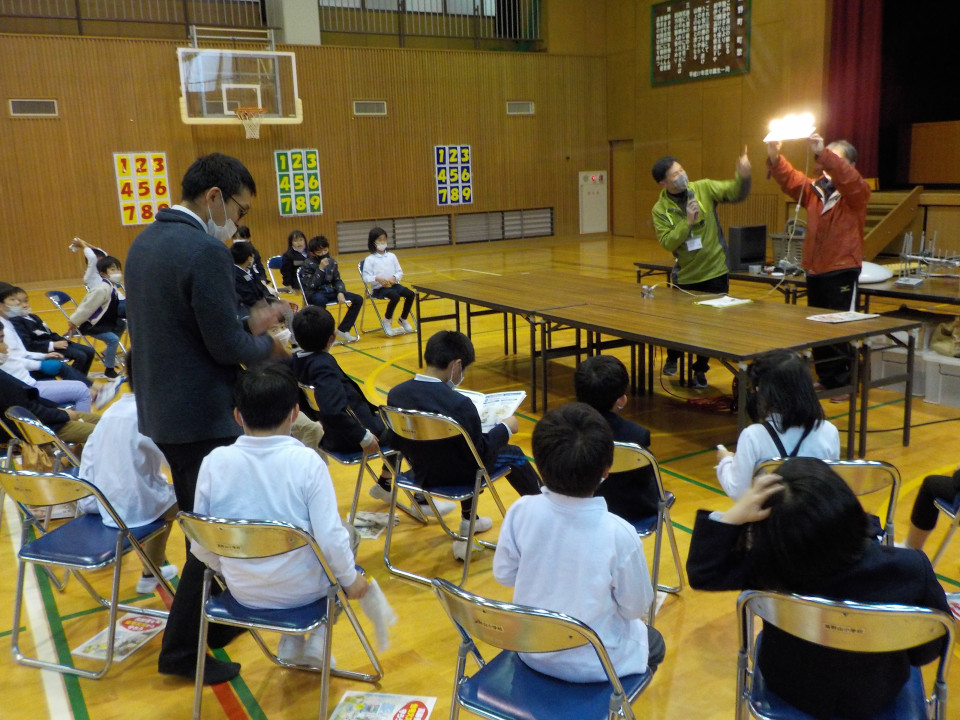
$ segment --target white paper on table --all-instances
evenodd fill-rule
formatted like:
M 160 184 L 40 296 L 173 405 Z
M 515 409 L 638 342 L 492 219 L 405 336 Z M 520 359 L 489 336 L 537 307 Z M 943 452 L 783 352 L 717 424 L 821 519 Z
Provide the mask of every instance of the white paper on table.
M 851 311 L 838 312 L 808 316 L 807 319 L 818 322 L 833 323 L 841 323 L 861 320 L 879 317 L 879 314 L 863 313 Z
M 699 301 L 694 304 L 709 306 L 710 307 L 722 308 L 749 303 L 753 301 L 745 298 L 734 298 L 727 295 L 722 296 L 722 297 Z

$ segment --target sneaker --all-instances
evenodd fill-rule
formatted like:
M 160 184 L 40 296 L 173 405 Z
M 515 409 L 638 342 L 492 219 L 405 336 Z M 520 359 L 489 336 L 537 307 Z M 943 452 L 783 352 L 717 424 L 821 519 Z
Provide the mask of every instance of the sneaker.
M 388 504 L 391 502 L 391 490 L 377 483 L 376 483 L 369 489 L 369 495 L 373 498 Z
M 485 532 L 491 529 L 493 525 L 492 519 L 478 516 L 475 521 L 474 532 L 475 534 Z M 462 536 L 466 536 L 469 531 L 469 520 L 462 518 L 459 529 L 459 534 Z
M 676 360 L 672 360 L 668 359 L 668 360 L 664 362 L 662 369 L 662 374 L 666 376 L 673 376 L 677 374 L 678 370 L 678 364 Z
M 108 378 L 116 378 L 119 374 L 117 369 L 113 367 L 108 367 L 110 368 L 105 368 L 104 372 L 104 376 Z
M 455 502 L 434 499 L 434 505 L 439 516 L 445 516 L 454 510 L 457 506 Z M 424 495 L 418 493 L 414 496 L 421 512 L 428 517 L 435 517 L 434 509 L 432 508 Z
M 708 385 L 704 372 L 698 371 L 694 373 L 692 384 L 693 389 L 703 389 L 709 386 Z
M 313 667 L 322 667 L 324 646 L 326 637 L 326 627 L 320 627 L 307 635 L 303 648 L 301 663 L 305 665 L 309 665 Z M 330 668 L 336 668 L 336 662 L 331 653 L 330 662 Z
M 342 343 L 346 344 L 356 342 L 358 339 L 358 337 L 346 332 L 339 330 L 335 331 L 336 336 Z
M 306 639 L 304 635 L 286 633 L 282 633 L 278 646 L 277 653 L 277 658 L 286 663 L 293 664 L 300 664 L 304 653 L 304 648 Z
M 151 575 L 141 576 L 138 581 L 136 587 L 136 592 L 141 595 L 145 594 L 152 593 L 158 584 L 157 580 Z M 160 568 L 162 577 L 169 581 L 176 577 L 179 571 L 177 566 L 168 564 Z
M 467 545 L 466 541 L 458 541 L 460 540 L 452 542 L 452 551 L 455 558 L 461 562 L 465 560 L 466 554 L 466 549 Z M 478 553 L 482 551 L 482 547 L 475 542 L 474 541 L 472 551 L 474 553 Z
M 102 384 L 98 390 L 93 400 L 92 404 L 94 409 L 100 410 L 112 401 L 116 396 L 121 386 L 126 379 L 126 377 L 122 375 L 112 379 L 106 383 Z
M 390 337 L 398 335 L 404 332 L 398 328 L 397 329 L 393 328 L 390 320 L 385 318 L 382 322 L 382 327 L 385 334 Z
M 404 331 L 408 333 L 411 333 L 416 331 L 414 326 L 405 318 L 401 318 L 399 322 Z
M 830 403 L 848 403 L 850 399 L 850 394 L 845 394 L 836 396 L 830 398 Z

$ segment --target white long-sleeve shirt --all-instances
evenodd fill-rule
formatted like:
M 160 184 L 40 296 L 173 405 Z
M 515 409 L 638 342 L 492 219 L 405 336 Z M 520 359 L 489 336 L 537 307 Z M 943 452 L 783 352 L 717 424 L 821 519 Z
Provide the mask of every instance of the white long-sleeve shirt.
M 4 371 L 32 387 L 36 387 L 37 381 L 30 375 L 31 371 L 39 370 L 41 361 L 45 359 L 45 354 L 28 351 L 12 323 L 0 313 L 0 323 L 4 331 L 4 341 L 8 349 L 8 356 L 2 367 Z
M 153 441 L 139 432 L 135 397 L 131 392 L 122 396 L 106 410 L 85 444 L 81 460 L 80 477 L 94 484 L 103 493 L 127 526 L 134 527 L 153 522 L 176 502 L 175 491 L 162 472 L 163 454 Z M 86 513 L 99 512 L 105 525 L 116 528 L 114 521 L 91 496 L 80 501 L 80 510 Z
M 501 528 L 493 564 L 494 577 L 501 584 L 514 587 L 513 602 L 568 614 L 591 627 L 601 638 L 619 676 L 643 672 L 647 669 L 648 647 L 647 630 L 642 619 L 649 610 L 654 595 L 641 543 L 634 528 L 622 519 L 608 512 L 603 498 L 578 498 L 561 495 L 543 487 L 540 496 L 523 496 L 510 507 Z M 585 646 L 560 652 L 521 654 L 522 660 L 533 669 L 555 677 L 575 682 L 599 681 L 607 678 L 592 646 Z
M 327 468 L 317 454 L 290 436 L 241 436 L 233 445 L 216 448 L 203 461 L 199 470 L 194 507 L 195 512 L 220 518 L 283 521 L 304 529 L 314 536 L 331 570 L 343 586 L 352 585 L 357 576 L 348 533 L 340 520 L 334 488 Z M 222 558 L 207 552 L 194 543 L 191 550 L 196 557 L 223 574 L 228 587 L 239 603 L 252 608 L 290 608 L 307 604 L 324 596 L 329 585 L 311 548 L 304 547 L 273 557 L 245 560 Z
M 739 499 L 750 487 L 757 464 L 761 461 L 780 456 L 780 452 L 763 424 L 756 423 L 749 426 L 742 431 L 738 439 L 735 454 L 722 459 L 717 466 L 717 476 L 722 488 L 733 499 Z M 836 427 L 830 421 L 823 421 L 804 439 L 797 452 L 796 456 L 817 458 L 823 460 L 835 460 L 839 458 L 840 446 L 839 433 Z M 793 451 L 803 434 L 803 427 L 789 427 L 782 433 L 777 433 L 787 453 Z M 771 424 L 776 427 L 775 418 L 771 418 Z
M 395 283 L 399 283 L 403 275 L 398 259 L 394 253 L 388 251 L 383 254 L 373 253 L 367 256 L 364 261 L 362 275 L 364 282 L 370 285 L 373 290 L 380 288 L 381 284 L 374 279 L 378 277 L 392 278 Z

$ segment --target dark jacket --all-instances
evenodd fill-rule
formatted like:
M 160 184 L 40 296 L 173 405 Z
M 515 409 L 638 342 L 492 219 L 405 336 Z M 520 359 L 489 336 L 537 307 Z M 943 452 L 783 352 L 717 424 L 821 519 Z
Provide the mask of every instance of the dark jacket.
M 307 295 L 318 292 L 337 293 L 342 293 L 346 292 L 345 286 L 341 279 L 336 259 L 330 258 L 326 268 L 320 270 L 319 263 L 323 258 L 317 259 L 311 255 L 304 263 L 301 269 L 301 280 L 302 288 Z
M 0 414 L 3 418 L 4 424 L 12 429 L 13 423 L 7 420 L 5 413 L 10 407 L 17 406 L 23 407 L 31 412 L 45 425 L 56 432 L 70 419 L 67 413 L 52 402 L 40 397 L 37 389 L 26 384 L 0 369 Z M 0 440 L 5 440 L 10 436 L 0 428 Z
M 233 418 L 233 388 L 240 364 L 252 365 L 270 356 L 274 341 L 268 336 L 254 336 L 245 331 L 237 316 L 238 301 L 235 289 L 232 255 L 226 246 L 206 233 L 201 224 L 186 213 L 166 207 L 157 213 L 156 220 L 136 237 L 124 263 L 128 321 L 132 346 L 136 348 L 137 402 L 140 431 L 158 443 L 178 444 L 238 436 L 241 431 Z
M 35 314 L 11 318 L 11 322 L 16 330 L 25 347 L 28 351 L 45 353 L 53 351 L 51 343 L 64 340 L 64 337 L 52 331 L 43 321 L 40 317 Z
M 297 251 L 292 248 L 288 248 L 281 257 L 281 266 L 280 270 L 283 284 L 288 287 L 295 289 L 299 287 L 299 282 L 297 278 L 297 270 L 305 263 L 306 259 L 303 254 Z
M 260 301 L 273 297 L 254 272 L 245 270 L 234 264 L 235 288 L 243 315 L 247 315 L 248 309 Z
M 611 474 L 599 486 L 596 496 L 605 498 L 609 511 L 629 521 L 635 520 L 655 514 L 658 508 L 659 494 L 653 469 L 648 467 L 626 472 Z M 615 442 L 633 443 L 649 449 L 651 438 L 649 430 L 610 411 L 601 413 L 611 428 Z

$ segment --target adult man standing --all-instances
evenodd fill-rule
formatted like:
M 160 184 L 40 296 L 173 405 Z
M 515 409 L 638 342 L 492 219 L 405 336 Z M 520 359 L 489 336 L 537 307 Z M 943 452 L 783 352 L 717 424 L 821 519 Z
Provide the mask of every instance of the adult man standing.
M 216 153 L 196 159 L 183 177 L 181 203 L 157 212 L 156 220 L 135 239 L 126 260 L 127 314 L 132 345 L 137 353 L 137 408 L 141 432 L 155 441 L 168 461 L 180 510 L 192 510 L 200 461 L 215 447 L 232 444 L 241 431 L 233 418 L 233 387 L 239 364 L 253 364 L 269 357 L 279 346 L 264 330 L 276 319 L 272 310 L 251 313 L 246 331 L 238 319 L 233 264 L 227 245 L 239 220 L 248 213 L 257 188 L 248 170 L 237 159 Z M 202 583 L 204 566 L 189 552 L 166 626 L 158 665 L 160 673 L 193 678 L 196 666 Z M 210 684 L 227 681 L 239 674 L 240 665 L 208 658 L 203 682 Z M 220 648 L 237 634 L 228 627 L 212 625 L 208 645 Z
M 653 179 L 662 187 L 659 199 L 652 209 L 653 223 L 660 245 L 676 257 L 675 283 L 680 289 L 710 293 L 726 293 L 730 290 L 726 253 L 726 245 L 716 211 L 716 205 L 722 202 L 740 202 L 749 194 L 751 183 L 751 168 L 746 147 L 738 160 L 734 179 L 727 181 L 705 179 L 691 182 L 676 157 L 666 156 L 659 159 L 652 168 Z M 699 355 L 692 367 L 694 373 L 693 388 L 705 388 L 707 384 L 705 375 L 709 367 L 709 358 Z M 681 351 L 669 350 L 663 369 L 664 375 L 675 375 Z
M 794 168 L 780 153 L 781 142 L 767 142 L 769 172 L 784 192 L 794 200 L 799 200 L 807 211 L 807 231 L 803 244 L 802 265 L 806 273 L 808 306 L 836 310 L 851 310 L 855 308 L 856 289 L 862 263 L 865 217 L 871 190 L 855 168 L 858 152 L 848 141 L 840 140 L 830 143 L 825 149 L 823 138 L 815 132 L 808 140 L 822 174 L 815 181 Z M 819 381 L 827 390 L 849 384 L 852 350 L 849 345 L 837 345 L 812 349 Z

